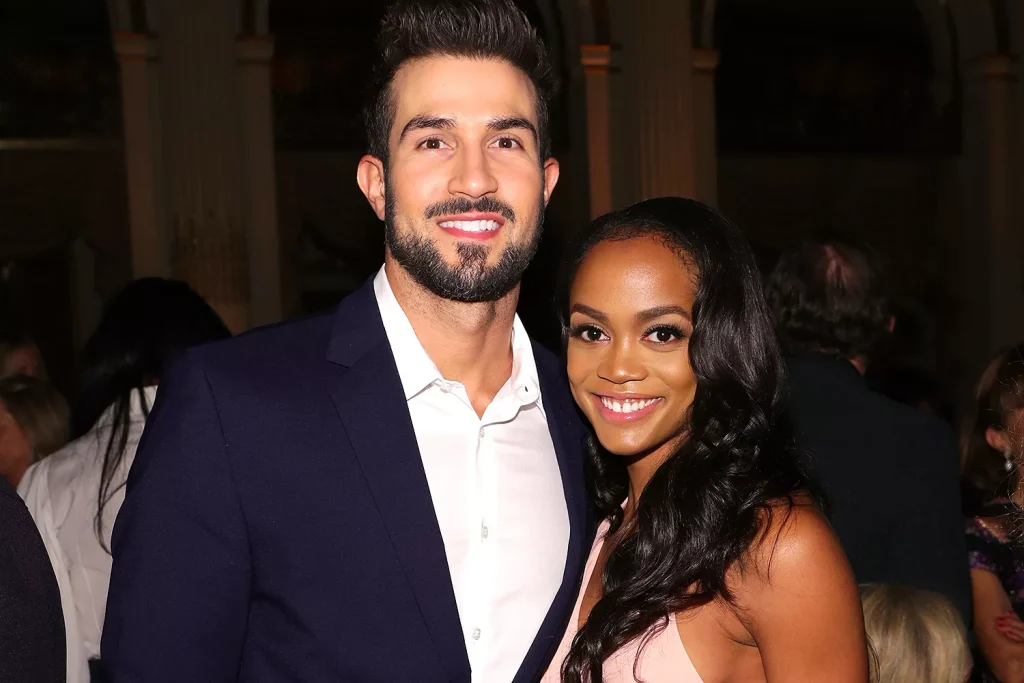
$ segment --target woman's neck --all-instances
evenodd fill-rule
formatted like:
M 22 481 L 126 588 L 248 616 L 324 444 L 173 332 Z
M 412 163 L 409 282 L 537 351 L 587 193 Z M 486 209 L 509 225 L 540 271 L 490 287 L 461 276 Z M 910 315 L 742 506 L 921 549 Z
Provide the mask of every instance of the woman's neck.
M 624 524 L 632 520 L 635 515 L 639 502 L 639 498 L 656 472 L 679 448 L 686 435 L 681 435 L 651 450 L 627 458 L 627 471 L 629 479 L 629 487 L 627 500 L 624 510 Z

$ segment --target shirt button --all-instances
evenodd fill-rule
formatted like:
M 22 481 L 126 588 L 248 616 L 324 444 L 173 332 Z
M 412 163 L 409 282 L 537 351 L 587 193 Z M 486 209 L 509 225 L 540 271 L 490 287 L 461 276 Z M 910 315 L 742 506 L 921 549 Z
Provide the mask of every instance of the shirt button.
M 480 428 L 479 432 L 479 436 L 480 438 L 484 438 L 485 434 L 485 430 L 484 428 Z
M 473 640 L 479 640 L 481 635 L 481 630 L 478 628 L 474 628 L 471 635 Z
M 481 529 L 481 536 L 484 540 L 488 538 L 489 531 L 487 526 L 483 525 Z

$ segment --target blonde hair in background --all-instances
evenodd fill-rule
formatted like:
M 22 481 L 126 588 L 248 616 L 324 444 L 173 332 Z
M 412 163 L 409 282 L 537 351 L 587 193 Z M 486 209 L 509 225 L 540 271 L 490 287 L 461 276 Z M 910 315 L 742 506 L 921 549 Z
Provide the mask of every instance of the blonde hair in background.
M 66 400 L 61 393 L 44 380 L 28 376 L 13 376 L 0 378 L 0 401 L 18 424 L 29 444 L 34 463 L 57 450 L 67 443 L 69 426 L 69 409 Z
M 936 593 L 900 586 L 884 584 L 873 584 L 861 587 L 861 593 L 867 636 L 872 655 L 871 683 L 965 683 L 970 673 L 972 662 L 966 638 L 966 630 L 960 616 L 949 601 Z

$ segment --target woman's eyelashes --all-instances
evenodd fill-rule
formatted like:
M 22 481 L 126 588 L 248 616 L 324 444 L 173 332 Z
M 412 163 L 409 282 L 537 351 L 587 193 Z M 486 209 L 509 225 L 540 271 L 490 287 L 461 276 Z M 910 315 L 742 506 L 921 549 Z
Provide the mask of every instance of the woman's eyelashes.
M 678 326 L 670 324 L 659 324 L 651 327 L 646 330 L 643 335 L 644 340 L 659 344 L 668 344 L 684 340 L 687 336 L 686 331 Z
M 641 336 L 641 340 L 658 345 L 668 345 L 682 341 L 688 337 L 685 330 L 678 326 L 670 324 L 658 324 L 647 328 Z M 593 323 L 582 323 L 571 327 L 569 331 L 569 337 L 588 343 L 594 343 L 608 340 L 612 336 Z
M 605 340 L 609 337 L 600 328 L 595 325 L 587 323 L 583 323 L 570 327 L 569 334 L 571 338 L 578 339 L 582 341 L 591 343 Z

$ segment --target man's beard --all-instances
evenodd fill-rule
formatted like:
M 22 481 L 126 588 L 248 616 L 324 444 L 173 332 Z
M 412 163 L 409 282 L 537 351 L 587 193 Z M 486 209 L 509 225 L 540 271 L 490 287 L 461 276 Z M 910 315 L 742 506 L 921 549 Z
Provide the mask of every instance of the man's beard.
M 446 262 L 434 238 L 413 233 L 402 235 L 395 224 L 396 212 L 396 200 L 393 188 L 388 184 L 386 191 L 385 224 L 386 244 L 393 257 L 416 281 L 439 297 L 459 302 L 474 303 L 498 300 L 518 285 L 527 267 L 538 249 L 542 233 L 544 213 L 543 197 L 539 197 L 536 229 L 523 243 L 508 243 L 494 266 L 486 265 L 490 248 L 482 244 L 459 242 L 456 248 L 458 263 L 453 266 Z M 472 202 L 464 197 L 429 206 L 424 215 L 427 221 L 440 216 L 476 212 L 499 213 L 508 221 L 515 221 L 515 212 L 506 204 L 488 196 Z

